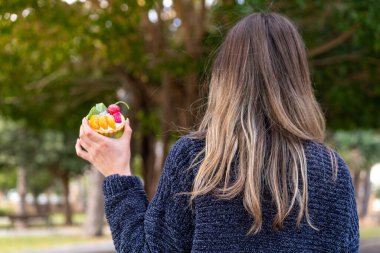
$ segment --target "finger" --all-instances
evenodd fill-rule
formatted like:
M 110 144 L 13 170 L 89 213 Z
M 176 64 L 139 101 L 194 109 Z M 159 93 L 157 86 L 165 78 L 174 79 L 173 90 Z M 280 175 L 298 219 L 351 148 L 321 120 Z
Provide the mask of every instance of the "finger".
M 104 141 L 107 137 L 105 137 L 99 134 L 90 127 L 86 118 L 85 117 L 82 121 L 83 132 L 84 136 L 89 137 L 87 138 L 91 140 L 92 141 L 96 142 L 100 141 Z
M 80 128 L 80 142 L 81 146 L 85 148 L 88 152 L 88 148 L 92 146 L 96 145 L 96 142 L 91 141 L 85 134 L 83 128 L 83 123 Z
M 83 125 L 81 123 L 79 134 L 80 137 L 84 135 L 83 129 Z
M 80 139 L 84 139 L 85 137 L 83 129 L 83 123 L 80 127 L 79 133 L 79 137 Z
M 79 143 L 85 150 L 85 151 L 89 152 L 91 147 L 92 147 L 96 146 L 96 142 L 91 141 L 84 133 L 82 125 L 80 129 Z
M 78 138 L 75 146 L 75 147 L 77 155 L 85 160 L 89 161 L 90 163 L 90 157 L 89 153 L 83 150 L 80 144 L 79 140 Z
M 92 145 L 90 145 L 83 140 L 85 139 L 78 139 L 79 141 L 80 146 L 85 150 L 85 151 L 90 152 L 91 146 Z
M 126 122 L 124 128 L 124 132 L 122 138 L 124 139 L 128 139 L 126 140 L 130 141 L 132 133 L 132 130 L 130 126 L 129 119 L 128 117 L 126 120 Z

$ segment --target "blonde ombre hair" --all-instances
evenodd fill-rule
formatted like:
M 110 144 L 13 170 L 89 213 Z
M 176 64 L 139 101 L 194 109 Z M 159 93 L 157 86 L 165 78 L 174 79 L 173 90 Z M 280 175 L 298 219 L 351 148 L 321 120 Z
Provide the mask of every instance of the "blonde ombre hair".
M 308 210 L 308 189 L 307 166 L 303 141 L 308 140 L 323 142 L 325 129 L 324 117 L 314 95 L 311 83 L 305 46 L 294 24 L 285 17 L 275 13 L 254 13 L 242 19 L 230 30 L 220 48 L 213 65 L 210 82 L 207 109 L 198 129 L 189 135 L 195 138 L 205 138 L 205 147 L 195 160 L 203 153 L 205 158 L 189 167 L 200 164 L 194 182 L 190 200 L 210 192 L 223 199 L 232 199 L 242 192 L 244 206 L 253 219 L 253 224 L 247 234 L 257 234 L 262 228 L 262 211 L 261 204 L 263 187 L 268 188 L 275 203 L 277 211 L 273 221 L 273 228 L 279 228 L 297 203 L 299 210 L 296 223 L 299 226 L 304 215 L 308 224 L 315 229 L 311 222 Z M 237 168 L 232 181 L 231 164 L 235 157 L 238 159 Z

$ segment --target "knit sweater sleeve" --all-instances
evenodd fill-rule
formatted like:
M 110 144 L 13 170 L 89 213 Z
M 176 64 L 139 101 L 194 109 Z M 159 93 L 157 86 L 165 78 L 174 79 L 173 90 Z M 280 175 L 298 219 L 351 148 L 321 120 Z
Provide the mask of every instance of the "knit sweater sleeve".
M 356 201 L 355 196 L 355 192 L 351 176 L 347 165 L 343 159 L 338 155 L 338 165 L 339 169 L 345 171 L 347 176 L 346 186 L 347 192 L 346 196 L 348 215 L 348 220 L 347 224 L 348 228 L 347 251 L 350 252 L 359 252 L 359 237 L 360 239 L 359 230 L 359 221 L 358 217 Z
M 141 181 L 137 176 L 128 176 L 112 175 L 105 178 L 103 187 L 105 199 L 105 209 L 106 217 L 110 227 L 114 244 L 118 253 L 127 252 L 182 252 L 191 250 L 193 227 L 193 216 L 192 212 L 188 206 L 188 199 L 187 195 L 178 195 L 177 193 L 190 190 L 189 175 L 185 173 L 188 160 L 186 153 L 185 141 L 181 138 L 172 147 L 165 161 L 162 175 L 155 195 L 150 203 L 149 203 Z

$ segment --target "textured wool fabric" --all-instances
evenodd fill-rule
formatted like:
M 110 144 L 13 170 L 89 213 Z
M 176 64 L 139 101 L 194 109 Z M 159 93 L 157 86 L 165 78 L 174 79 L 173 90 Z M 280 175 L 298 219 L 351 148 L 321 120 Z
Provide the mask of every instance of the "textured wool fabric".
M 294 209 L 286 219 L 283 228 L 276 231 L 272 229 L 271 224 L 276 211 L 268 193 L 264 194 L 262 203 L 263 217 L 263 224 L 262 229 L 257 235 L 245 235 L 252 223 L 252 217 L 245 211 L 241 195 L 232 200 L 221 200 L 209 194 L 196 198 L 192 206 L 188 205 L 189 196 L 176 194 L 190 191 L 195 174 L 197 170 L 186 170 L 197 153 L 201 151 L 204 145 L 204 140 L 191 139 L 184 135 L 173 145 L 165 162 L 163 171 L 156 194 L 149 204 L 142 184 L 139 178 L 135 176 L 127 176 L 113 175 L 106 177 L 103 188 L 105 197 L 105 206 L 106 216 L 112 232 L 113 241 L 117 252 L 279 252 L 358 252 L 359 244 L 359 232 L 358 219 L 352 181 L 347 165 L 337 153 L 339 167 L 336 181 L 332 179 L 331 157 L 325 146 L 316 142 L 304 141 L 308 170 L 309 202 L 309 212 L 313 225 L 317 227 L 319 231 L 312 229 L 303 219 L 298 230 L 295 224 L 298 209 Z

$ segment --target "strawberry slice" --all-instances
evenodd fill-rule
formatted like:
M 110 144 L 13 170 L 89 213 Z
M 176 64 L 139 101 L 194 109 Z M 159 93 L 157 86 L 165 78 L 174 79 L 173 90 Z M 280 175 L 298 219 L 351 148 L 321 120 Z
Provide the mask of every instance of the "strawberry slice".
M 122 123 L 121 113 L 120 112 L 116 112 L 118 113 L 115 113 L 112 115 L 116 123 Z

